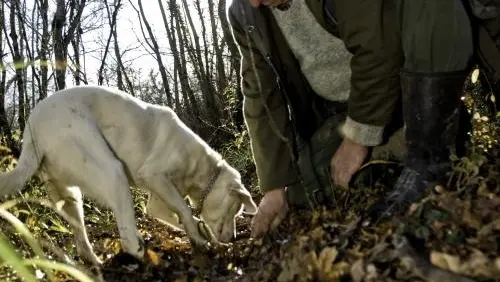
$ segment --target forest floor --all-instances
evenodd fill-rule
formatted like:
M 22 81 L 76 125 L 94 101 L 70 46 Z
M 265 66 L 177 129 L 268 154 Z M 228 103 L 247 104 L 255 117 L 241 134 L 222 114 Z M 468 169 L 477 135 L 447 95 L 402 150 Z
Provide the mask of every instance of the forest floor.
M 465 159 L 457 163 L 449 184 L 453 189 L 440 187 L 428 192 L 422 199 L 411 207 L 403 220 L 382 222 L 374 226 L 351 228 L 358 215 L 370 204 L 387 192 L 386 184 L 398 173 L 389 173 L 381 177 L 369 188 L 337 191 L 335 208 L 310 210 L 292 211 L 277 230 L 259 240 L 249 239 L 250 216 L 244 215 L 237 218 L 237 239 L 228 246 L 216 248 L 205 253 L 193 253 L 184 233 L 173 231 L 161 223 L 143 213 L 145 194 L 134 192 L 139 229 L 146 241 L 147 249 L 144 261 L 139 261 L 121 252 L 117 230 L 112 213 L 86 201 L 85 209 L 88 233 L 95 251 L 104 261 L 103 267 L 97 268 L 83 264 L 76 255 L 71 233 L 67 229 L 67 224 L 47 208 L 24 204 L 18 206 L 15 213 L 39 238 L 57 247 L 74 260 L 76 267 L 107 282 L 142 281 L 439 281 L 500 281 L 500 159 L 478 155 L 477 159 Z M 23 240 L 4 222 L 0 222 L 0 228 L 26 257 L 30 252 Z M 5 266 L 0 273 L 0 281 L 14 280 L 14 276 Z M 59 272 L 60 281 L 73 281 L 69 275 Z

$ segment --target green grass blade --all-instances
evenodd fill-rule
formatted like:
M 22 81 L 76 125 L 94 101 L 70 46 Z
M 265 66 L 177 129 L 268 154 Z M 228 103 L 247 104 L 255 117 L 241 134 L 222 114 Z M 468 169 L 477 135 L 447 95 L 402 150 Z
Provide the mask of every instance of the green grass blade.
M 17 218 L 9 212 L 5 210 L 0 208 L 0 216 L 9 222 L 16 230 L 18 232 L 22 235 L 27 243 L 32 249 L 39 258 L 46 259 L 42 249 L 32 234 L 24 224 Z M 49 270 L 47 274 L 51 281 L 53 276 Z
M 22 277 L 25 281 L 30 282 L 36 282 L 37 279 L 32 273 L 25 265 L 25 260 L 24 262 L 20 255 L 15 252 L 13 246 L 9 242 L 7 238 L 2 234 L 0 234 L 0 257 L 4 261 L 3 265 L 7 264 L 11 266 L 17 272 L 18 276 Z
M 26 259 L 25 261 L 24 259 L 24 264 L 29 265 L 35 265 L 45 269 L 51 269 L 57 271 L 64 272 L 70 275 L 79 281 L 84 282 L 94 282 L 94 280 L 84 273 L 76 268 L 69 265 L 57 262 L 45 260 L 35 259 Z

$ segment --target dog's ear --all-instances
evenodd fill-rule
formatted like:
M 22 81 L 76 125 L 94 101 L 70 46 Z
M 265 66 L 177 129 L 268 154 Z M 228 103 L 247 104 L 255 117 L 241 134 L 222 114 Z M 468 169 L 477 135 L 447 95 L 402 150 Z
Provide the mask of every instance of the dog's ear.
M 257 207 L 251 195 L 247 189 L 242 185 L 238 185 L 230 188 L 230 193 L 238 196 L 241 200 L 244 206 L 244 213 L 254 215 L 257 211 Z

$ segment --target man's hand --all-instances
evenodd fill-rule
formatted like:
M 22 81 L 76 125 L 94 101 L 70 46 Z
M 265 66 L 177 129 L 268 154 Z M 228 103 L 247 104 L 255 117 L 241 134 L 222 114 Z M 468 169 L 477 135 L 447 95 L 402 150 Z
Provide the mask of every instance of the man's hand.
M 348 187 L 348 184 L 352 177 L 355 172 L 360 168 L 368 154 L 368 148 L 353 141 L 347 138 L 344 138 L 341 144 L 332 158 L 330 164 L 331 177 L 334 183 L 343 187 Z
M 286 216 L 289 210 L 287 201 L 286 197 L 285 188 L 281 188 L 277 189 L 271 190 L 265 194 L 260 203 L 256 214 L 252 220 L 251 229 L 251 237 L 255 238 L 260 236 L 277 227 Z
M 257 8 L 261 5 L 270 6 L 274 7 L 279 5 L 288 1 L 289 0 L 249 0 L 249 1 L 252 6 L 252 7 Z

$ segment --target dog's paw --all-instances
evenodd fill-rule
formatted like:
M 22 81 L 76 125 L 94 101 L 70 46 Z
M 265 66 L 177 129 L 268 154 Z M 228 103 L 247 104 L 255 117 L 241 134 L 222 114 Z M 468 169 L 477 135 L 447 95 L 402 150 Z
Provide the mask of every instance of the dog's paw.
M 139 235 L 141 234 L 137 233 L 136 240 L 132 240 L 122 239 L 122 251 L 133 256 L 137 259 L 139 260 L 143 260 L 144 259 L 145 251 L 146 247 L 144 239 Z

